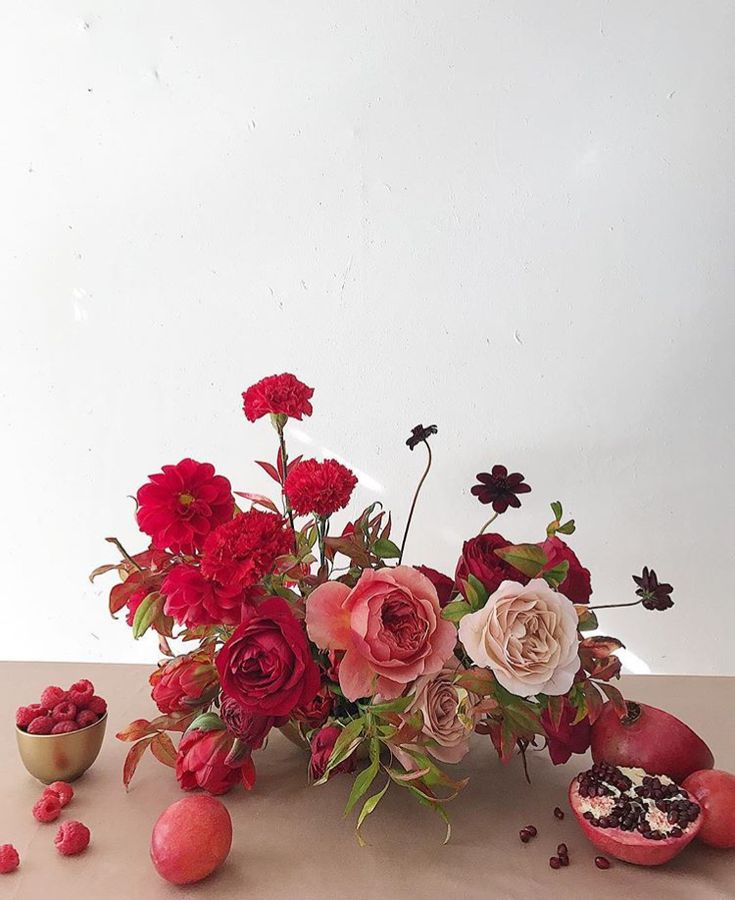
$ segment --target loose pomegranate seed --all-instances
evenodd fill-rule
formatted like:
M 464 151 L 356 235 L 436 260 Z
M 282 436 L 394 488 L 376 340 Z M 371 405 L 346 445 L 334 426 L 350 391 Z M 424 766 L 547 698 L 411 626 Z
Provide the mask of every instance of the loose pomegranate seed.
M 561 820 L 564 819 L 564 813 L 561 809 L 561 808 L 557 806 L 554 810 L 554 815 L 557 819 Z
M 524 843 L 528 843 L 531 837 L 530 833 L 526 829 L 522 829 L 519 833 L 520 840 Z
M 609 869 L 611 864 L 609 860 L 602 856 L 597 856 L 594 861 L 597 868 L 603 870 Z
M 549 864 L 552 869 L 559 869 L 562 864 L 559 858 L 554 856 L 549 859 Z
M 559 858 L 560 864 L 564 867 L 568 866 L 570 865 L 570 861 L 568 855 L 561 855 L 557 858 Z
M 564 856 L 568 855 L 568 849 L 566 843 L 560 843 L 557 848 L 557 854 L 560 856 Z
M 537 835 L 537 831 L 536 827 L 532 825 L 527 825 L 529 826 L 525 826 L 524 830 L 532 837 L 538 836 Z

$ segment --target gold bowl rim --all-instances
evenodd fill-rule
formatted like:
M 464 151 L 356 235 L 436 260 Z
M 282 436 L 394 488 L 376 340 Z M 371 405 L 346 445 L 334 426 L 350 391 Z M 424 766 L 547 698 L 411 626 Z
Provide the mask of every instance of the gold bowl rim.
M 79 734 L 97 727 L 108 718 L 108 711 L 104 711 L 106 712 L 95 722 L 83 728 L 70 732 L 66 732 L 59 734 L 31 734 L 15 725 L 16 732 L 30 739 L 47 739 L 51 738 L 55 739 L 67 737 Z

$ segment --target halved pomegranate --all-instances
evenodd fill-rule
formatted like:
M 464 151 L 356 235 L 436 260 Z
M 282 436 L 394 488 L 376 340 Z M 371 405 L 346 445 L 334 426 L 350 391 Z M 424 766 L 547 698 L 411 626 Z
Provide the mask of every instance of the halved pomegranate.
M 665 775 L 651 775 L 639 768 L 617 767 L 607 763 L 596 763 L 592 768 L 580 774 L 572 782 L 569 789 L 570 805 L 587 837 L 600 850 L 619 859 L 639 865 L 654 866 L 668 862 L 691 842 L 702 826 L 701 806 L 691 800 L 685 790 Z
M 714 758 L 708 746 L 691 728 L 669 713 L 645 704 L 628 701 L 626 715 L 620 716 L 611 702 L 605 704 L 591 731 L 591 748 L 593 760 L 599 762 L 603 761 L 618 766 L 641 767 L 647 771 L 665 775 L 679 783 L 695 771 L 713 768 Z
M 702 807 L 703 824 L 699 834 L 699 840 L 711 846 L 722 849 L 735 848 L 735 775 L 719 770 L 705 770 L 691 774 L 685 781 L 683 786 Z

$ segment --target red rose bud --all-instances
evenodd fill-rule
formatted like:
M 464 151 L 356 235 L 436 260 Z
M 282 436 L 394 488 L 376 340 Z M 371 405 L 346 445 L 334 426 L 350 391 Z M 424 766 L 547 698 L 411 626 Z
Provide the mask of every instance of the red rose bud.
M 190 791 L 200 788 L 214 795 L 224 794 L 242 779 L 240 768 L 227 765 L 226 761 L 235 741 L 234 737 L 225 730 L 202 730 L 195 728 L 186 732 L 179 745 L 175 767 L 176 777 L 183 790 Z
M 332 694 L 326 687 L 322 687 L 310 703 L 300 705 L 293 710 L 292 717 L 299 721 L 304 723 L 311 728 L 315 728 L 324 724 L 331 714 L 334 704 L 334 699 Z
M 324 774 L 335 744 L 342 731 L 339 726 L 330 726 L 322 728 L 314 734 L 311 740 L 311 758 L 309 766 L 309 773 L 312 781 L 318 781 Z M 355 771 L 357 764 L 356 754 L 353 754 L 331 770 L 330 774 L 349 773 Z
M 223 697 L 220 708 L 220 715 L 229 732 L 241 741 L 251 750 L 261 749 L 272 727 L 282 725 L 287 721 L 286 717 L 260 716 L 244 710 L 236 699 L 229 697 Z
M 210 703 L 216 691 L 218 682 L 217 673 L 210 653 L 202 650 L 188 655 L 178 657 L 166 662 L 151 674 L 149 681 L 152 688 L 151 695 L 159 710 L 165 714 L 182 711 L 190 711 L 198 706 Z
M 477 578 L 484 586 L 489 594 L 493 594 L 503 581 L 510 580 L 525 585 L 530 579 L 520 571 L 496 555 L 495 550 L 510 546 L 510 542 L 497 533 L 481 534 L 465 542 L 457 567 L 455 577 L 458 589 L 462 590 L 462 582 L 467 580 L 469 574 Z

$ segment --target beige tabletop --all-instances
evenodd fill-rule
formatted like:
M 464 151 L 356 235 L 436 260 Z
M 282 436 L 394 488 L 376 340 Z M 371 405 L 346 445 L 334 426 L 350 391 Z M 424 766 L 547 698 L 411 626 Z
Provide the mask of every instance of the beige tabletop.
M 543 898 L 556 897 L 635 898 L 666 897 L 670 900 L 735 897 L 735 851 L 717 851 L 694 844 L 668 866 L 647 870 L 617 862 L 606 872 L 594 868 L 595 851 L 583 837 L 570 812 L 562 822 L 552 816 L 555 805 L 565 807 L 566 785 L 586 760 L 575 756 L 567 766 L 553 768 L 544 754 L 530 754 L 531 785 L 526 784 L 519 761 L 503 767 L 484 738 L 479 738 L 459 770 L 472 778 L 469 787 L 450 806 L 454 837 L 442 847 L 444 828 L 439 818 L 400 795 L 388 795 L 364 828 L 368 846 L 360 848 L 341 813 L 351 782 L 344 775 L 317 789 L 307 786 L 304 754 L 278 734 L 255 756 L 259 782 L 249 795 L 238 788 L 223 798 L 231 813 L 234 827 L 233 851 L 223 869 L 199 885 L 179 889 L 161 881 L 149 862 L 148 845 L 152 824 L 165 806 L 182 796 L 172 772 L 151 758 L 143 759 L 129 794 L 121 786 L 121 765 L 127 747 L 114 739 L 114 733 L 129 721 L 153 713 L 146 680 L 149 669 L 141 666 L 37 663 L 0 663 L 1 702 L 0 843 L 13 842 L 22 856 L 21 868 L 12 875 L 0 876 L 0 899 L 46 900 L 134 898 L 144 900 L 173 897 L 249 898 L 412 898 Z M 96 765 L 74 785 L 77 795 L 66 813 L 90 826 L 93 842 L 82 856 L 62 859 L 53 848 L 56 825 L 37 824 L 30 810 L 42 787 L 23 770 L 15 748 L 13 715 L 16 705 L 35 701 L 46 684 L 67 684 L 80 677 L 91 677 L 111 708 L 108 735 Z M 680 716 L 709 740 L 720 768 L 735 770 L 735 679 L 649 676 L 623 679 L 625 696 L 657 704 Z M 561 840 L 567 843 L 572 864 L 567 869 L 551 870 L 547 860 Z M 537 826 L 539 836 L 526 846 L 520 843 L 517 830 L 528 823 Z

